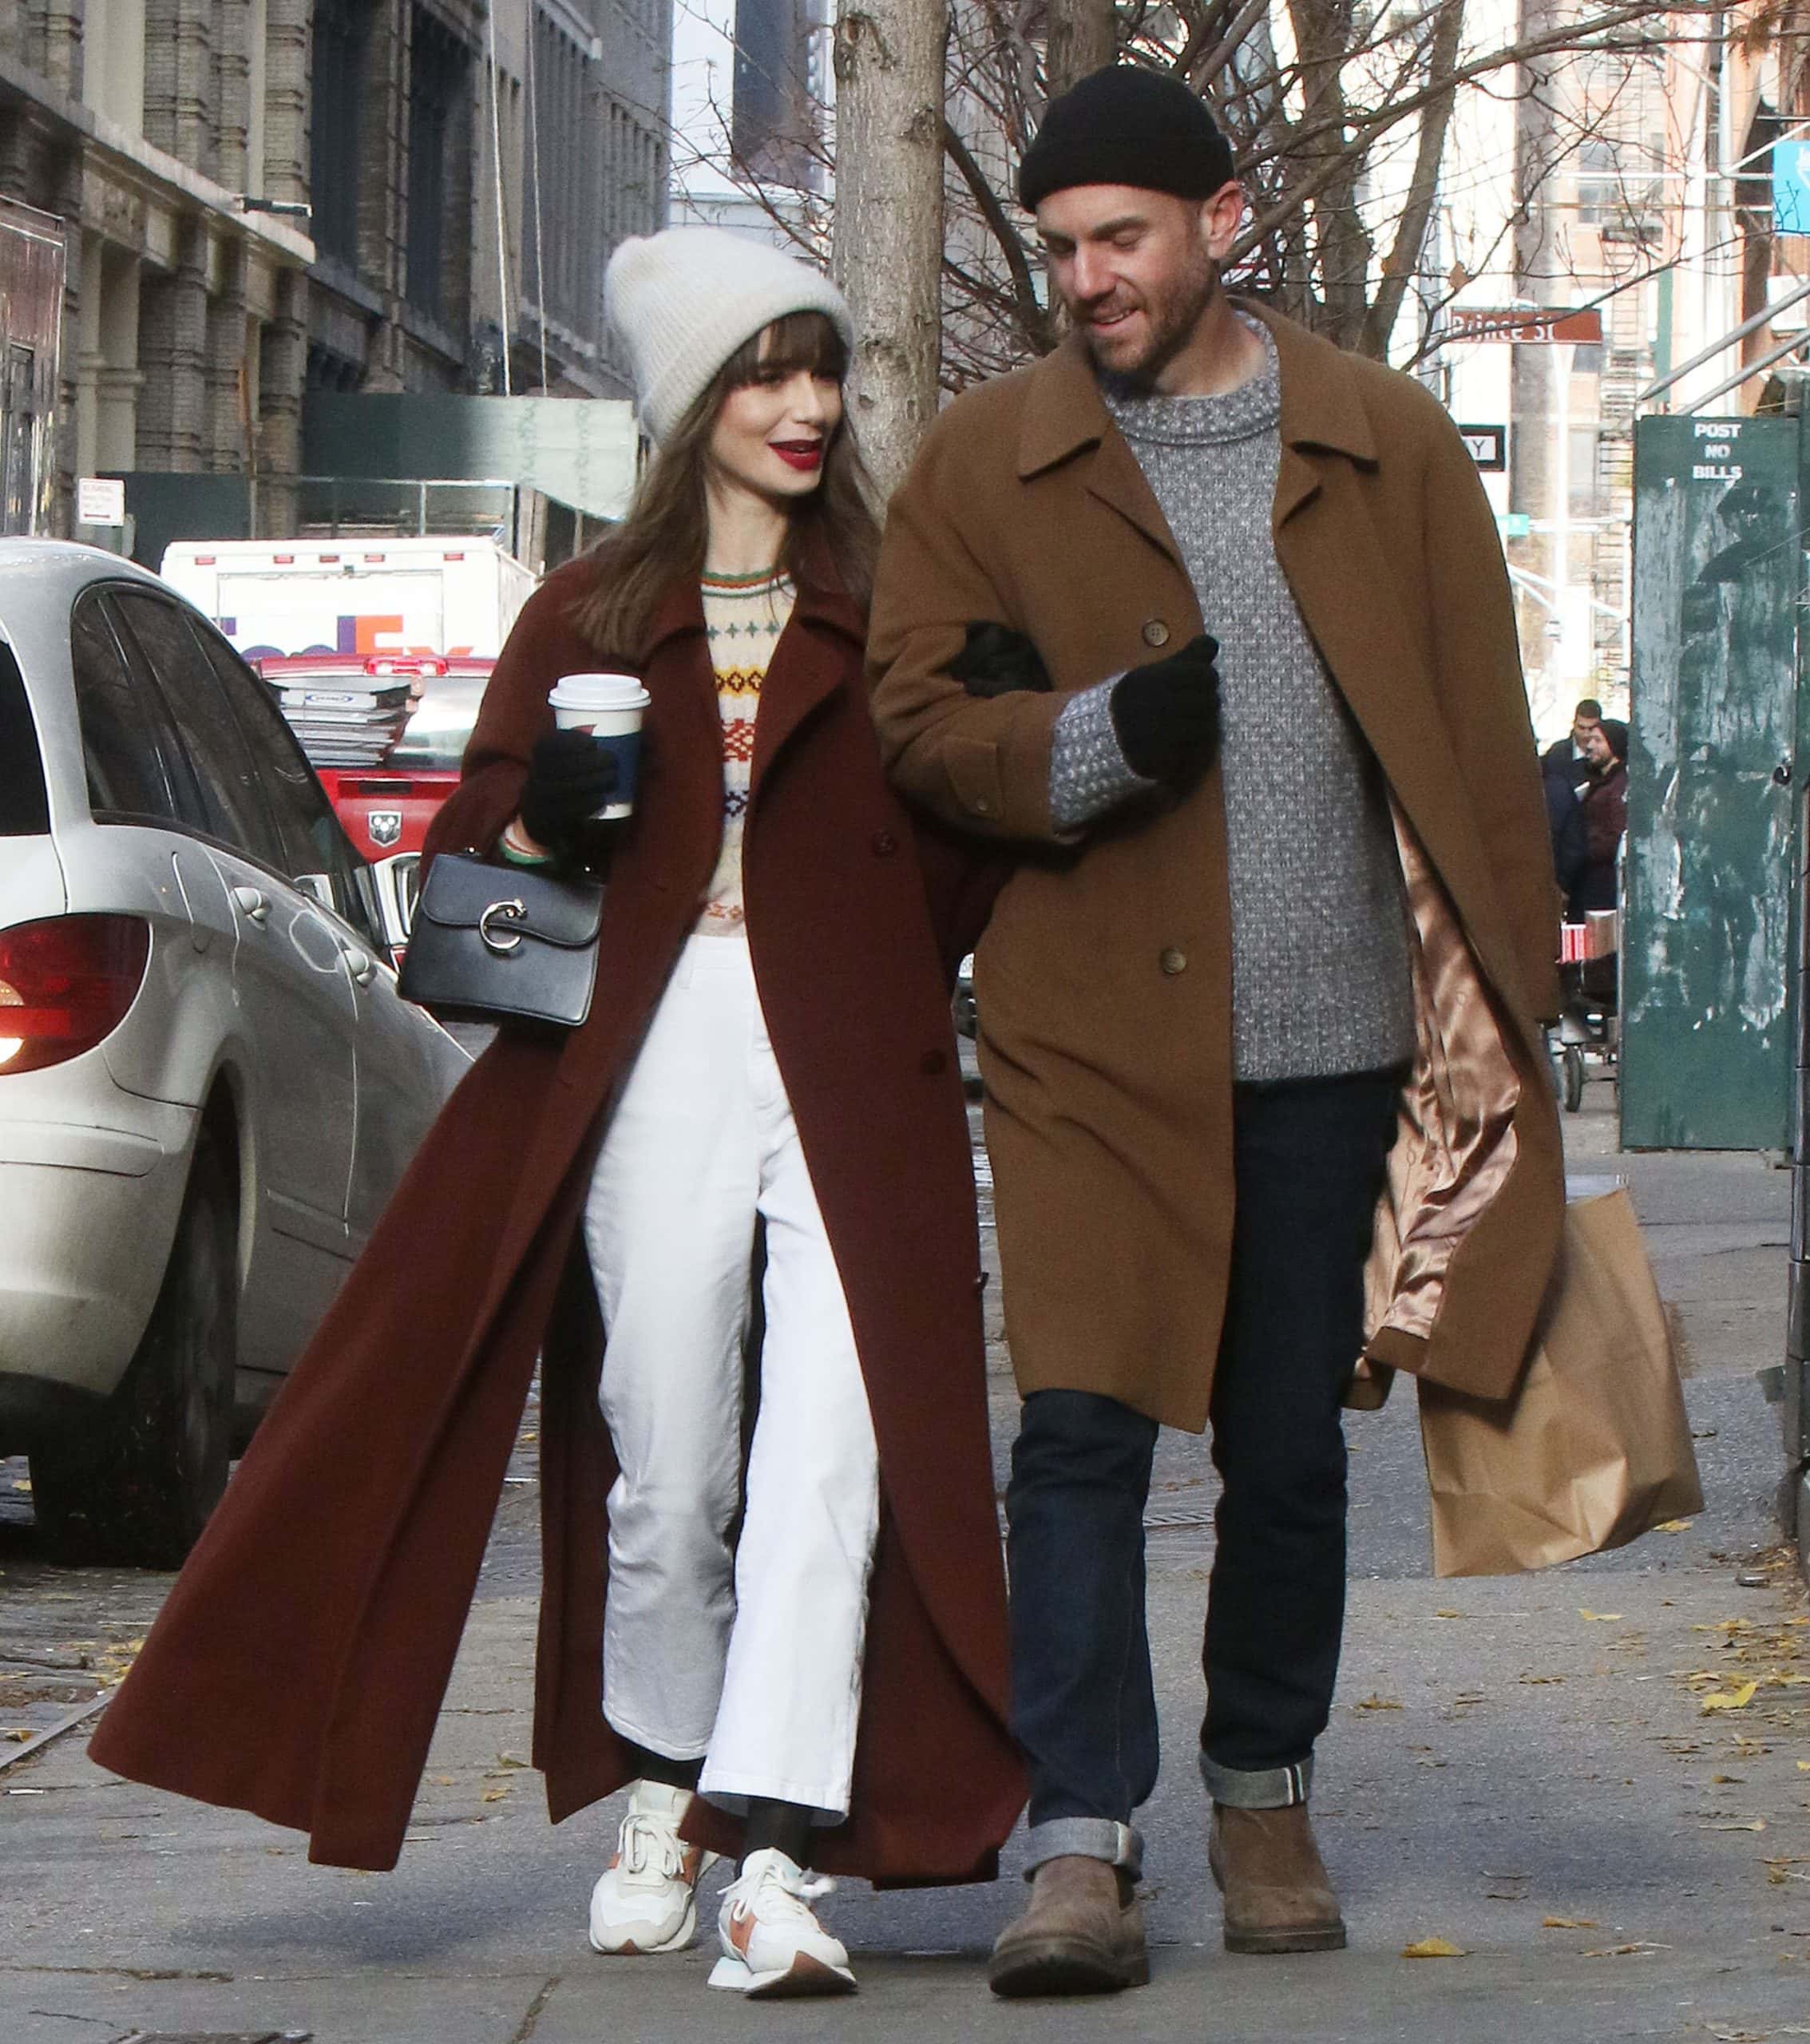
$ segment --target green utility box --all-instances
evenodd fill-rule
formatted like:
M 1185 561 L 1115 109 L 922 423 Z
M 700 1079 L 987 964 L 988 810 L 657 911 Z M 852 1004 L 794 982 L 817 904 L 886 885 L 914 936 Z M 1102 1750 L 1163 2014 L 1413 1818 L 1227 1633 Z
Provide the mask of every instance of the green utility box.
M 1621 949 L 1621 1139 L 1626 1148 L 1789 1149 L 1796 1046 L 1792 988 L 1800 803 L 1795 781 L 1803 698 L 1801 490 L 1804 457 L 1797 419 L 1685 417 L 1643 418 L 1636 427 L 1630 750 L 1625 922 Z

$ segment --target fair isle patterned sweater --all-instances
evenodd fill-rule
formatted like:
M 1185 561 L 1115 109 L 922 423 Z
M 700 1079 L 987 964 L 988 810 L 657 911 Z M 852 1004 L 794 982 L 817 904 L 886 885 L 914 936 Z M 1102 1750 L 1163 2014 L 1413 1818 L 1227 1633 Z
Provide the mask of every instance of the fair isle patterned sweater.
M 703 605 L 721 717 L 724 775 L 724 824 L 721 850 L 695 929 L 698 934 L 737 935 L 746 928 L 742 864 L 743 842 L 761 689 L 778 640 L 792 612 L 795 591 L 789 579 L 772 570 L 738 577 L 706 572 L 701 581 Z

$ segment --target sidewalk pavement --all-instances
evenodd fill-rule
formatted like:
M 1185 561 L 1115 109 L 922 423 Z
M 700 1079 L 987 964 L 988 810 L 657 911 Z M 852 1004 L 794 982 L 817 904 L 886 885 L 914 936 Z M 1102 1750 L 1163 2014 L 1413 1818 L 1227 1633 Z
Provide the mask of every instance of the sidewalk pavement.
M 1575 1171 L 1629 1178 L 1695 1360 L 1687 1391 L 1709 1500 L 1697 1521 L 1614 1555 L 1539 1577 L 1437 1583 L 1426 1576 L 1424 1503 L 1411 1400 L 1354 1420 L 1352 1614 L 1338 1702 L 1321 1758 L 1315 1814 L 1351 1924 L 1349 1952 L 1293 1959 L 1230 1959 L 1220 1950 L 1192 1753 L 1199 1705 L 1198 1626 L 1210 1551 L 1211 1485 L 1200 1443 L 1166 1436 L 1151 1510 L 1150 1603 L 1167 1755 L 1162 1787 L 1144 1816 L 1154 1982 L 1115 2002 L 994 2004 L 980 1971 L 986 1945 L 1021 1896 L 1013 1855 L 997 1887 L 880 1895 L 846 1884 L 825 1912 L 854 1950 L 859 1998 L 747 2009 L 704 1987 L 711 1950 L 637 1963 L 597 1959 L 584 1943 L 584 1899 L 613 1831 L 613 1808 L 549 1829 L 528 1754 L 533 1597 L 515 1565 L 491 1570 L 473 1614 L 401 1869 L 380 1877 L 309 1867 L 294 1836 L 109 1779 L 68 1738 L 0 1776 L 6 1951 L 0 1957 L 0 2044 L 310 2034 L 323 2044 L 673 2044 L 748 2030 L 813 2038 L 1221 2038 L 1595 2044 L 1595 2039 L 1760 2040 L 1810 2036 L 1810 1608 L 1772 1530 L 1779 1432 L 1751 1377 L 1780 1349 L 1787 1177 L 1749 1159 L 1616 1158 L 1601 1090 L 1569 1132 Z M 519 1539 L 532 1501 L 518 1488 L 504 1513 L 498 1551 Z M 1456 1955 L 1409 1959 L 1404 1948 L 1435 1939 Z M 996 1385 L 1002 1445 L 1013 1403 L 1003 1377 Z

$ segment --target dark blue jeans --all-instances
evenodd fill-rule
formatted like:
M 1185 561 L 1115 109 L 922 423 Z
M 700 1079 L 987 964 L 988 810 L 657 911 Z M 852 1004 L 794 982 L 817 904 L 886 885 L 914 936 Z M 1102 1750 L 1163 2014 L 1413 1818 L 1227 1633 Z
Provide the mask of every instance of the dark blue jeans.
M 1400 1091 L 1400 1074 L 1388 1072 L 1235 1089 L 1235 1220 L 1227 1308 L 1211 1403 L 1212 1457 L 1223 1481 L 1202 1656 L 1209 1695 L 1201 1747 L 1218 1800 L 1238 1800 L 1238 1777 L 1250 1777 L 1254 1801 L 1300 1800 L 1268 1791 L 1273 1771 L 1302 1769 L 1328 1720 L 1337 1668 L 1345 1607 L 1346 1464 L 1340 1400 L 1362 1344 L 1362 1274 Z M 1115 1400 L 1087 1392 L 1048 1389 L 1026 1398 L 1008 1495 L 1014 1729 L 1030 1761 L 1032 1825 L 1071 1818 L 1125 1823 L 1155 1788 L 1158 1766 L 1158 1725 L 1145 1618 L 1144 1512 L 1157 1424 Z

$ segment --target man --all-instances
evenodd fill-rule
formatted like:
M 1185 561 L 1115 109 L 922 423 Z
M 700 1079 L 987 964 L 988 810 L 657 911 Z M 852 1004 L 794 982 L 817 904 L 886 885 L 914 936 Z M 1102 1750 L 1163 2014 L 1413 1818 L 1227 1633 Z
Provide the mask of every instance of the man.
M 1305 1814 L 1315 1742 L 1327 1722 L 1343 1622 L 1345 1491 L 1341 1395 L 1376 1401 L 1392 1366 L 1499 1398 L 1518 1380 L 1555 1243 L 1563 1198 L 1557 1126 L 1535 1014 L 1556 1012 L 1553 881 L 1507 585 L 1491 512 L 1456 430 L 1421 387 L 1223 294 L 1218 278 L 1243 210 L 1226 141 L 1180 83 L 1127 67 L 1095 73 L 1051 106 L 1021 176 L 1075 334 L 1048 359 L 964 395 L 941 414 L 890 510 L 869 638 L 881 740 L 901 786 L 948 821 L 1019 848 L 976 957 L 976 979 L 1008 1336 L 1024 1407 L 1009 1492 L 1014 1724 L 1031 1769 L 1030 1907 L 997 1942 L 990 1978 L 998 1993 L 1111 1991 L 1147 1977 L 1132 1815 L 1156 1782 L 1157 1728 L 1144 1610 L 1143 1517 L 1158 1424 L 1213 1432 L 1223 1484 L 1204 1653 L 1209 1697 L 1200 1753 L 1229 1947 L 1259 1952 L 1336 1947 L 1345 1931 Z M 1360 1277 L 1399 1122 L 1370 1310 Z
M 1547 772 L 1561 771 L 1574 790 L 1581 789 L 1590 778 L 1591 767 L 1587 744 L 1591 733 L 1600 727 L 1603 718 L 1601 703 L 1596 699 L 1580 699 L 1575 707 L 1572 727 L 1567 737 L 1554 743 L 1542 756 L 1542 769 Z

